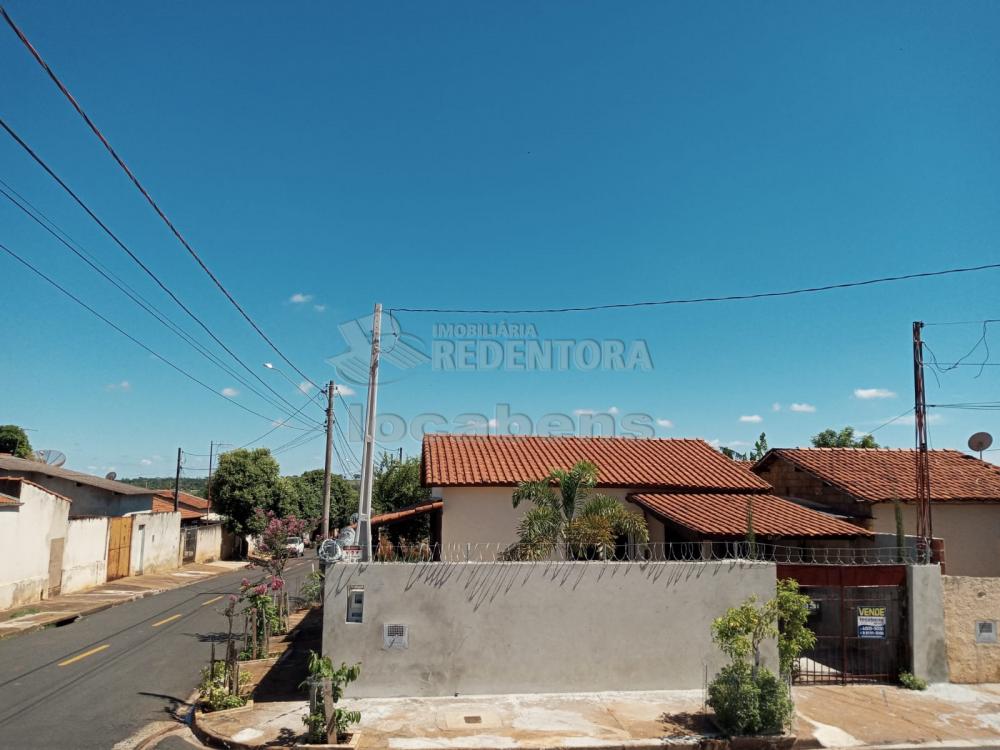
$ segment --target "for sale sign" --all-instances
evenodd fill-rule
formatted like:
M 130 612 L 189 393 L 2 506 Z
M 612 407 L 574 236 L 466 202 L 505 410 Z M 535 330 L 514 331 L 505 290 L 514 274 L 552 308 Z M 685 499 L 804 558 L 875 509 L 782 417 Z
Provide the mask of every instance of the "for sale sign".
M 878 639 L 886 639 L 886 606 L 859 606 L 857 609 L 857 633 L 859 638 Z

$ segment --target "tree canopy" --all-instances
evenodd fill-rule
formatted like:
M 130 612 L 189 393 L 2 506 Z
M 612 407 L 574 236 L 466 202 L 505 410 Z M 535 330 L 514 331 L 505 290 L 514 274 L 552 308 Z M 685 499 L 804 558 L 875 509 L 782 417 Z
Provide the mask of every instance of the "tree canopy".
M 290 486 L 280 475 L 279 464 L 265 447 L 251 450 L 241 449 L 220 454 L 218 466 L 211 481 L 213 507 L 219 513 L 227 517 L 226 526 L 236 534 L 257 534 L 264 530 L 264 522 L 256 510 L 271 511 L 286 516 L 292 503 Z
M 33 450 L 29 439 L 25 431 L 18 425 L 9 424 L 7 425 L 0 425 L 0 452 L 8 452 L 20 458 L 29 459 L 33 459 Z
M 838 431 L 834 429 L 827 429 L 812 437 L 811 441 L 814 447 L 827 448 L 840 447 L 863 448 L 876 448 L 880 447 L 870 434 L 865 434 L 855 439 L 855 429 L 849 425 Z
M 372 501 L 373 513 L 385 513 L 426 500 L 430 498 L 430 489 L 420 485 L 420 458 L 413 457 L 401 462 L 392 455 L 384 452 L 375 468 Z
M 306 471 L 302 475 L 285 477 L 289 490 L 288 506 L 287 511 L 310 522 L 314 522 L 322 517 L 324 471 L 320 469 Z M 351 515 L 358 510 L 358 491 L 355 485 L 336 473 L 331 478 L 330 525 L 332 529 L 346 526 L 350 521 Z

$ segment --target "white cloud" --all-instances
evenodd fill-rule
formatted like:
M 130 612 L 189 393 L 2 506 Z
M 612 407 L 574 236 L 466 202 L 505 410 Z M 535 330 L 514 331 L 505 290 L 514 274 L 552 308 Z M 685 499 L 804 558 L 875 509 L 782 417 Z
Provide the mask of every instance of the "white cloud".
M 593 409 L 578 408 L 573 411 L 574 416 L 593 415 L 596 413 Z
M 859 388 L 854 390 L 854 396 L 859 399 L 867 400 L 872 399 L 881 399 L 894 398 L 898 395 L 890 390 L 882 388 Z
M 496 418 L 490 418 L 488 421 L 488 427 L 492 428 L 496 428 L 498 423 Z
M 709 445 L 716 448 L 720 447 L 721 443 L 721 441 L 717 438 L 715 438 L 707 441 Z
M 913 426 L 915 423 L 915 416 L 911 414 L 892 420 L 887 426 Z M 939 413 L 932 413 L 927 415 L 926 424 L 937 424 L 943 421 L 943 416 Z M 887 421 L 892 418 L 887 418 Z
M 144 466 L 148 466 L 152 465 L 153 461 L 149 459 L 144 458 L 140 460 L 140 464 Z
M 127 392 L 131 390 L 131 385 L 129 381 L 123 380 L 118 383 L 114 383 L 106 385 L 106 390 L 111 391 L 123 391 Z
M 759 415 L 744 415 L 739 417 L 739 421 L 745 423 L 754 423 L 754 424 L 762 422 L 763 418 Z
M 734 440 L 726 443 L 727 446 L 732 448 L 749 447 L 751 443 L 744 441 L 738 440 Z
M 325 311 L 326 309 L 326 305 L 324 304 L 316 304 L 312 306 L 314 310 L 321 313 Z
M 772 411 L 777 412 L 781 411 L 782 405 L 778 402 L 774 402 L 772 405 Z
M 296 304 L 301 304 L 306 303 L 312 300 L 313 296 L 314 295 L 298 292 L 292 295 L 289 299 L 289 302 Z
M 791 412 L 808 413 L 812 413 L 816 412 L 816 406 L 806 403 L 792 403 L 789 408 Z
M 668 428 L 672 428 L 674 425 L 672 421 L 668 419 L 662 418 L 658 418 L 660 419 L 656 419 L 656 424 L 661 427 Z
M 221 390 L 220 394 L 228 398 L 232 398 L 238 396 L 240 392 L 235 388 L 230 387 L 226 387 Z
M 352 396 L 356 394 L 355 390 L 348 386 L 344 385 L 339 385 L 335 384 L 334 389 L 336 394 L 343 396 Z
M 611 406 L 608 410 L 608 414 L 615 415 L 619 414 L 619 408 L 615 406 Z
M 309 381 L 304 381 L 299 384 L 298 388 L 302 394 L 308 395 L 312 391 L 314 387 Z

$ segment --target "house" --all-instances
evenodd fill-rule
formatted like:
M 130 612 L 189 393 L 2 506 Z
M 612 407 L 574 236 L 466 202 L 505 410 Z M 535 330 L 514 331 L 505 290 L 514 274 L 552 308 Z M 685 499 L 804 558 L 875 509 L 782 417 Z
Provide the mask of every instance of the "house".
M 839 514 L 873 532 L 896 534 L 895 500 L 902 504 L 905 534 L 916 534 L 916 450 L 909 449 L 806 448 L 770 450 L 754 467 L 753 472 L 772 485 L 777 495 L 793 499 L 801 504 Z M 943 539 L 946 566 L 949 574 L 973 576 L 1000 576 L 1000 468 L 955 450 L 929 450 L 932 529 L 934 537 Z
M 67 534 L 68 514 L 71 503 L 69 499 L 21 477 L 0 478 L 0 610 L 27 604 L 58 593 L 61 582 L 63 552 Z
M 209 513 L 209 502 L 203 498 L 181 490 L 178 494 L 178 509 L 181 515 L 182 526 L 199 523 L 206 520 Z M 174 510 L 174 490 L 158 490 L 154 496 L 151 510 L 159 512 L 168 512 Z
M 439 537 L 430 541 L 441 543 L 445 558 L 460 559 L 466 544 L 477 550 L 501 550 L 518 539 L 517 526 L 527 506 L 512 507 L 513 491 L 520 482 L 542 479 L 554 469 L 567 469 L 587 459 L 598 467 L 598 491 L 617 499 L 627 509 L 646 518 L 651 551 L 664 550 L 666 543 L 682 542 L 706 545 L 742 540 L 746 536 L 748 511 L 752 503 L 755 534 L 759 540 L 794 545 L 822 539 L 850 540 L 871 536 L 862 528 L 773 495 L 769 483 L 731 461 L 702 440 L 605 437 L 484 436 L 480 435 L 425 435 L 422 448 L 422 482 L 441 506 L 427 506 L 427 512 L 440 513 Z
M 153 498 L 159 490 L 153 490 L 46 464 L 19 458 L 5 454 L 0 454 L 0 476 L 15 476 L 22 477 L 65 497 L 71 498 L 73 502 L 73 514 L 79 516 L 121 516 L 134 512 L 153 510 Z

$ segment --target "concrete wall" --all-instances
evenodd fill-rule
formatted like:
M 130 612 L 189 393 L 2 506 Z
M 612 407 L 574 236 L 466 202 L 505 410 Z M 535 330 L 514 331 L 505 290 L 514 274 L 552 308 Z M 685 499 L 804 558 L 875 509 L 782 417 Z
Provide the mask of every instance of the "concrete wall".
M 706 563 L 512 563 L 336 564 L 326 572 L 323 651 L 337 663 L 362 661 L 361 678 L 348 689 L 349 696 L 366 697 L 618 690 L 679 689 L 702 688 L 706 666 L 710 677 L 727 661 L 710 639 L 710 622 L 754 593 L 763 600 L 774 595 L 776 574 L 773 564 L 730 561 Z M 409 626 L 407 650 L 383 648 L 384 624 L 401 624 Z M 363 623 L 346 622 L 349 591 L 352 586 L 364 586 Z M 778 665 L 774 643 L 769 643 L 763 661 L 774 670 Z
M 221 524 L 214 524 L 197 527 L 197 538 L 195 558 L 195 562 L 209 562 L 221 559 L 222 547 L 222 528 Z
M 914 675 L 930 682 L 947 682 L 949 678 L 947 651 L 945 637 L 944 598 L 940 565 L 912 565 L 907 567 L 907 587 L 910 641 L 912 658 L 911 671 Z
M 180 513 L 176 512 L 136 513 L 133 518 L 130 571 L 132 575 L 147 574 L 174 569 L 179 566 L 180 544 Z
M 1000 618 L 1000 578 L 949 576 L 943 576 L 943 583 L 945 611 L 944 615 L 949 667 L 952 681 L 962 683 L 1000 683 L 1000 643 L 976 643 L 976 621 L 990 621 L 997 622 Z
M 84 590 L 105 583 L 107 576 L 107 553 L 109 522 L 108 517 L 76 518 L 68 523 L 62 567 L 62 579 L 61 594 Z
M 1000 503 L 933 503 L 931 508 L 934 537 L 944 539 L 945 551 L 945 567 L 948 574 L 964 576 L 1000 576 Z M 895 534 L 895 513 L 892 503 L 873 505 L 872 530 Z M 916 535 L 916 506 L 909 504 L 902 507 L 905 532 L 911 535 Z
M 68 501 L 29 484 L 20 483 L 20 506 L 0 507 L 0 610 L 32 603 L 49 595 L 49 570 L 50 548 L 52 540 L 65 539 L 70 505 Z
M 85 516 L 104 515 L 117 516 L 140 511 L 152 509 L 152 498 L 155 492 L 151 490 L 149 494 L 137 495 L 120 495 L 111 491 L 59 477 L 51 477 L 45 474 L 20 472 L 17 474 L 72 500 L 71 514 L 75 516 Z
M 532 507 L 531 503 L 523 503 L 515 509 L 512 503 L 514 487 L 447 487 L 433 489 L 432 496 L 444 499 L 444 510 L 442 514 L 442 542 L 444 559 L 465 560 L 459 546 L 467 544 L 490 546 L 493 550 L 504 547 L 518 540 L 517 528 L 523 513 Z M 643 515 L 641 508 L 629 502 L 624 498 L 634 490 L 626 488 L 600 489 L 601 493 L 614 497 L 633 512 Z M 658 525 L 662 537 L 662 524 Z

